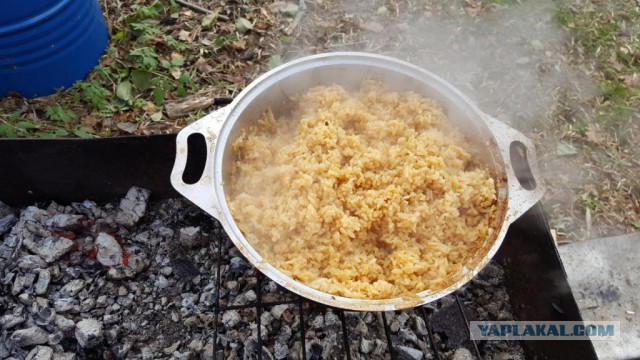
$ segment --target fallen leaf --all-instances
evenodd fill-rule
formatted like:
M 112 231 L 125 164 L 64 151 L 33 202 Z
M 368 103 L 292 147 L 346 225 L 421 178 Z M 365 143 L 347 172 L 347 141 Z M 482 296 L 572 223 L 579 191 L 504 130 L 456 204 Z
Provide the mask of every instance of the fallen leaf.
M 247 32 L 253 28 L 253 24 L 248 20 L 245 18 L 241 17 L 240 19 L 239 17 L 235 24 L 236 31 L 240 33 L 241 34 L 243 34 Z
M 213 71 L 213 67 L 212 66 L 208 64 L 208 60 L 203 57 L 200 57 L 196 62 L 194 65 L 196 70 L 201 73 L 205 74 Z
M 150 119 L 155 122 L 161 121 L 163 117 L 163 115 L 161 111 L 155 113 L 150 116 Z
M 149 101 L 147 101 L 145 105 L 142 106 L 142 108 L 145 112 L 152 113 L 156 112 L 157 110 L 157 106 L 153 103 Z
M 578 152 L 574 147 L 568 144 L 562 142 L 557 145 L 556 152 L 556 154 L 560 156 L 569 156 L 576 155 Z
M 133 133 L 137 130 L 137 126 L 135 123 L 127 122 L 121 122 L 123 123 L 119 123 L 116 125 L 119 129 L 128 133 Z
M 600 127 L 596 124 L 592 123 L 588 125 L 588 129 L 585 133 L 587 140 L 591 142 L 597 144 L 601 144 L 599 145 L 606 143 L 607 139 L 607 134 L 599 128 Z
M 245 50 L 246 48 L 246 40 L 244 39 L 240 39 L 232 42 L 227 42 L 226 45 L 230 48 L 234 50 Z
M 190 41 L 190 34 L 188 31 L 184 30 L 180 30 L 178 36 L 178 38 L 179 40 L 187 42 Z
M 177 80 L 178 79 L 182 76 L 182 73 L 180 69 L 176 67 L 171 67 L 170 70 L 169 70 L 173 78 Z
M 213 13 L 209 14 L 204 17 L 203 18 L 201 22 L 202 27 L 206 28 L 210 27 L 213 22 L 217 19 L 218 15 L 217 13 Z

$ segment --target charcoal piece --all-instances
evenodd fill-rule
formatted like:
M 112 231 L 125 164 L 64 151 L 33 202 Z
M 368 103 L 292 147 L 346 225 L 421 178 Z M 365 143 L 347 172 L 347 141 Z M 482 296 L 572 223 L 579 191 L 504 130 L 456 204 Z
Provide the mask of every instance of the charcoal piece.
M 457 349 L 470 341 L 470 336 L 459 308 L 454 300 L 454 302 L 429 315 L 429 320 L 432 325 L 433 332 L 444 334 L 446 334 L 442 337 L 446 338 L 446 346 L 450 349 Z M 468 315 L 470 318 L 470 312 Z
M 7 215 L 0 217 L 0 236 L 1 236 L 8 232 L 11 228 L 18 220 L 18 219 L 15 215 L 11 214 L 7 214 Z
M 105 233 L 99 233 L 96 239 L 95 244 L 97 249 L 97 253 L 96 258 L 98 262 L 104 266 L 114 266 L 119 265 L 123 263 L 123 252 L 122 248 L 116 239 L 112 235 Z
M 79 345 L 83 348 L 91 348 L 95 347 L 102 342 L 103 338 L 103 334 L 102 323 L 97 320 L 92 318 L 82 320 L 76 324 L 75 337 Z
M 22 324 L 25 320 L 26 319 L 22 316 L 13 314 L 6 314 L 1 317 L 0 318 L 0 326 L 3 330 L 7 330 L 12 328 L 16 326 L 17 325 Z
M 41 360 L 50 359 L 53 357 L 54 351 L 51 347 L 39 345 L 32 349 L 28 354 L 26 358 L 26 359 L 31 360 Z
M 63 286 L 56 294 L 56 298 L 66 298 L 73 297 L 85 287 L 86 281 L 79 279 L 74 279 Z
M 126 227 L 133 227 L 144 215 L 146 211 L 147 203 L 151 193 L 149 190 L 133 186 L 127 193 L 125 197 L 121 201 L 114 221 L 120 225 Z
M 345 312 L 345 318 L 351 359 L 384 359 L 389 356 L 387 340 L 383 322 L 382 313 L 364 312 Z
M 260 319 L 262 344 L 276 360 L 288 359 L 291 360 L 302 359 L 302 334 L 300 331 L 300 317 L 299 306 L 296 304 L 285 304 L 276 306 L 279 308 L 274 311 L 274 307 L 267 307 L 263 309 Z M 279 315 L 276 319 L 275 315 Z
M 409 347 L 403 346 L 399 346 L 395 348 L 396 353 L 399 360 L 422 360 L 424 357 L 424 353 L 419 350 Z
M 222 312 L 218 318 L 218 330 L 217 343 L 215 347 L 218 359 L 241 358 L 252 359 L 257 358 L 258 352 L 257 309 L 253 308 L 246 308 L 241 310 L 231 310 Z M 233 318 L 233 322 L 228 320 Z
M 222 264 L 220 269 L 221 273 L 221 281 L 220 304 L 223 306 L 240 306 L 254 303 L 257 301 L 258 285 L 258 270 L 251 265 L 239 254 L 230 258 L 228 264 Z
M 82 215 L 66 214 L 56 214 L 50 218 L 45 221 L 45 225 L 50 228 L 70 229 L 78 227 L 83 217 Z
M 23 270 L 32 270 L 36 269 L 45 268 L 47 264 L 40 256 L 34 255 L 26 255 L 17 260 L 17 266 Z
M 168 266 L 170 266 L 173 270 L 173 272 L 178 278 L 186 280 L 190 280 L 196 276 L 200 273 L 198 269 L 191 260 L 184 258 L 179 258 L 173 260 L 169 262 Z
M 67 253 L 73 248 L 75 244 L 73 241 L 63 237 L 47 237 L 41 245 L 36 248 L 37 254 L 41 256 L 47 263 L 52 263 Z
M 265 303 L 277 302 L 293 300 L 297 298 L 297 295 L 279 285 L 274 281 L 265 277 L 262 281 L 261 289 L 262 295 L 262 301 Z
M 303 308 L 305 327 L 305 350 L 307 359 L 342 359 L 346 358 L 346 350 L 344 347 L 344 336 L 342 328 L 342 321 L 335 321 L 336 315 L 335 310 L 314 304 L 304 303 Z
M 2 218 L 6 216 L 14 213 L 12 208 L 8 205 L 1 201 L 0 202 L 0 218 Z
M 44 344 L 48 341 L 49 333 L 43 329 L 37 326 L 33 326 L 25 329 L 16 330 L 10 337 L 12 344 L 18 347 L 24 347 L 33 345 Z
M 465 348 L 460 348 L 456 350 L 455 351 L 451 359 L 452 360 L 475 360 L 475 358 L 469 350 Z
M 189 248 L 193 248 L 203 246 L 207 244 L 210 240 L 208 234 L 203 233 L 200 227 L 194 226 L 188 226 L 180 229 L 179 234 L 179 240 L 181 244 Z

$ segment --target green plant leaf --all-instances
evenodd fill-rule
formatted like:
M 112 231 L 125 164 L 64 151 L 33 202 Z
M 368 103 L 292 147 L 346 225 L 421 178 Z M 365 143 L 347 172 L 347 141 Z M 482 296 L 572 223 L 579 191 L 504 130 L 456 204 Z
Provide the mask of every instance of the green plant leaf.
M 69 134 L 69 132 L 63 129 L 58 129 L 53 133 L 57 136 L 68 136 Z
M 217 48 L 221 47 L 227 40 L 227 38 L 223 36 L 217 36 L 214 41 L 214 46 Z
M 130 79 L 133 84 L 138 90 L 143 91 L 147 89 L 151 80 L 153 75 L 149 71 L 137 69 L 137 70 L 132 71 L 131 76 L 130 74 Z
M 183 73 L 179 76 L 178 80 L 181 84 L 185 84 L 189 82 L 190 80 L 190 75 L 188 72 L 184 72 L 186 73 Z
M 56 138 L 56 136 L 54 133 L 40 132 L 36 132 L 34 135 L 39 138 Z
M 77 136 L 81 138 L 93 138 L 93 135 L 79 128 L 73 130 L 73 133 Z
M 165 95 L 163 90 L 160 88 L 154 88 L 152 91 L 152 95 L 154 99 L 154 102 L 156 106 L 162 106 L 164 102 Z
M 180 66 L 184 65 L 184 59 L 182 58 L 175 58 L 171 60 L 171 64 L 175 66 Z
M 181 85 L 179 85 L 176 90 L 176 95 L 179 97 L 183 97 L 187 96 L 187 93 L 185 87 Z
M 132 86 L 130 82 L 128 81 L 123 81 L 117 85 L 116 92 L 117 97 L 125 101 L 128 101 L 132 99 Z
M 45 115 L 51 120 L 57 121 L 61 121 L 65 123 L 68 123 L 72 121 L 77 119 L 77 115 L 71 110 L 65 109 L 59 104 L 58 104 L 45 108 Z
M 118 32 L 112 36 L 112 39 L 115 40 L 120 40 L 124 39 L 124 32 L 122 31 L 120 31 Z
M 16 127 L 22 129 L 26 130 L 31 129 L 36 129 L 40 127 L 31 122 L 25 121 L 21 121 L 16 124 Z
M 640 229 L 640 220 L 637 221 L 632 224 L 635 228 Z
M 4 136 L 8 138 L 16 138 L 18 137 L 15 131 L 12 126 L 5 124 L 0 124 L 0 136 Z

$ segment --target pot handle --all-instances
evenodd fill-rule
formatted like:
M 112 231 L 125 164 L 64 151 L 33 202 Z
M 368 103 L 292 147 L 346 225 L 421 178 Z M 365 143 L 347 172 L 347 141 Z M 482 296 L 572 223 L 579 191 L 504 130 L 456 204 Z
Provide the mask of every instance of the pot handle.
M 226 106 L 207 115 L 186 127 L 179 132 L 176 139 L 176 156 L 174 166 L 171 173 L 171 184 L 177 191 L 199 207 L 220 221 L 222 219 L 221 212 L 217 201 L 214 185 L 214 154 L 218 135 L 223 124 L 230 112 L 230 106 Z M 206 158 L 204 168 L 202 175 L 198 181 L 192 184 L 185 183 L 183 177 L 188 157 L 188 140 L 189 136 L 197 133 L 203 135 L 206 143 Z
M 514 221 L 537 203 L 543 196 L 545 192 L 545 187 L 541 177 L 536 155 L 535 147 L 532 141 L 523 134 L 500 121 L 490 116 L 485 114 L 484 118 L 495 138 L 506 165 L 506 172 L 508 183 L 509 200 L 508 211 L 506 221 L 511 224 Z M 528 167 L 531 176 L 525 180 L 525 184 L 521 183 L 516 174 L 515 168 L 517 164 L 515 162 L 520 160 L 511 156 L 515 152 L 522 152 L 520 157 L 526 164 L 523 168 Z

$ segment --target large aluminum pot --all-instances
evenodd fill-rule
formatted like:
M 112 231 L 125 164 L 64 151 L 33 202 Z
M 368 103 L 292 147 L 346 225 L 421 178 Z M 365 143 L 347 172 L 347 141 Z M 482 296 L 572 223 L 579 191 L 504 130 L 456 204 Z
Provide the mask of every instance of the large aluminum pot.
M 485 266 L 496 253 L 504 238 L 510 224 L 538 201 L 545 191 L 539 180 L 534 190 L 525 190 L 516 177 L 510 155 L 512 144 L 518 144 L 526 153 L 534 179 L 538 178 L 534 145 L 527 137 L 501 122 L 483 113 L 462 93 L 439 77 L 414 65 L 389 57 L 357 52 L 336 52 L 306 57 L 287 63 L 261 76 L 242 91 L 231 104 L 210 114 L 186 127 L 178 134 L 176 160 L 171 176 L 171 181 L 176 190 L 212 216 L 219 220 L 230 238 L 245 257 L 263 273 L 284 287 L 306 298 L 331 306 L 353 310 L 372 311 L 386 311 L 411 307 L 436 300 L 454 291 L 466 283 Z M 444 108 L 448 119 L 473 142 L 476 149 L 484 149 L 476 155 L 486 163 L 496 177 L 499 207 L 494 234 L 485 240 L 477 257 L 458 274 L 451 279 L 450 285 L 445 288 L 420 292 L 416 298 L 399 298 L 380 300 L 363 300 L 337 296 L 316 290 L 290 278 L 265 261 L 244 237 L 233 218 L 228 207 L 225 191 L 226 184 L 231 184 L 230 171 L 234 156 L 230 146 L 242 130 L 270 107 L 276 117 L 290 112 L 289 97 L 303 93 L 312 86 L 337 84 L 349 89 L 356 89 L 364 79 L 375 79 L 383 82 L 390 90 L 415 92 L 438 101 Z M 196 132 L 204 135 L 207 145 L 207 158 L 202 177 L 194 185 L 183 182 L 183 174 L 187 160 L 187 138 Z

